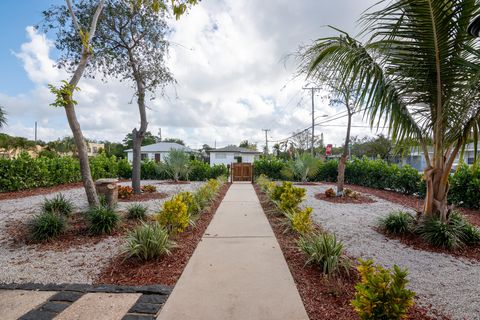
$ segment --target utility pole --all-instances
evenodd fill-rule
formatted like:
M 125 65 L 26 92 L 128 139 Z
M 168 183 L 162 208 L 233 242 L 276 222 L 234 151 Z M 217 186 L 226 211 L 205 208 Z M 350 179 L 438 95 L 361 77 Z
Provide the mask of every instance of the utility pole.
M 314 155 L 314 147 L 315 133 L 314 129 L 315 127 L 314 120 L 315 122 L 314 111 L 315 111 L 314 98 L 315 90 L 321 88 L 313 87 L 304 87 L 301 89 L 307 90 L 311 90 L 311 106 L 312 110 L 311 114 L 312 122 L 312 127 L 311 146 L 311 153 L 313 157 Z
M 264 149 L 265 155 L 268 155 L 268 132 L 272 130 L 269 129 L 263 129 L 261 130 L 265 132 L 265 151 Z
M 35 144 L 37 141 L 37 121 L 35 121 Z
M 162 140 L 162 130 L 163 129 L 159 128 L 159 133 L 158 131 L 159 138 L 159 142 L 163 141 Z

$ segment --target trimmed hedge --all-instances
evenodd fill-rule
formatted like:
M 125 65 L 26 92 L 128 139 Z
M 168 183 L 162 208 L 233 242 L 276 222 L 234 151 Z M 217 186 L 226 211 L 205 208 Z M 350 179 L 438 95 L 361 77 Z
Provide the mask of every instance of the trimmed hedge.
M 389 164 L 381 159 L 371 160 L 365 157 L 363 159 L 355 158 L 347 162 L 345 172 L 345 183 L 375 188 L 392 190 L 400 193 L 410 195 L 414 194 L 423 197 L 426 189 L 425 183 L 422 179 L 422 174 L 412 167 L 407 165 L 402 167 L 393 164 Z M 470 167 L 465 164 L 460 165 L 454 174 L 450 176 L 449 202 L 456 205 L 471 208 L 480 208 L 480 163 Z M 263 174 L 273 179 L 282 180 L 289 180 L 282 176 L 281 171 L 285 163 L 277 159 L 262 159 L 254 162 L 256 176 Z M 322 163 L 314 180 L 319 181 L 335 182 L 337 180 L 338 168 L 338 160 L 330 160 Z
M 81 181 L 80 166 L 77 158 L 69 157 L 43 157 L 33 158 L 26 153 L 22 153 L 15 159 L 0 159 L 0 192 L 7 192 L 42 187 L 47 187 L 62 184 L 77 182 Z M 117 178 L 130 179 L 132 174 L 132 169 L 130 163 L 125 159 L 118 159 L 114 156 L 108 157 L 103 153 L 89 159 L 92 178 L 95 180 L 102 178 Z M 196 160 L 192 160 L 190 164 L 192 172 L 188 179 L 195 181 L 203 181 L 216 178 L 223 175 L 227 175 L 227 167 L 223 165 L 216 165 L 211 167 L 206 163 Z M 163 168 L 164 164 L 151 161 L 144 161 L 141 165 L 141 173 L 142 179 L 152 179 L 165 180 L 171 178 Z

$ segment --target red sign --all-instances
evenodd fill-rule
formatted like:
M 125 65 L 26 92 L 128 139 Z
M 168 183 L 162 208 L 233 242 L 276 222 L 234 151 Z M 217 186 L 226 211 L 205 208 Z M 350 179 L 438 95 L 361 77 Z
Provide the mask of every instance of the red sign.
M 326 156 L 330 156 L 332 153 L 332 144 L 328 144 L 326 147 Z

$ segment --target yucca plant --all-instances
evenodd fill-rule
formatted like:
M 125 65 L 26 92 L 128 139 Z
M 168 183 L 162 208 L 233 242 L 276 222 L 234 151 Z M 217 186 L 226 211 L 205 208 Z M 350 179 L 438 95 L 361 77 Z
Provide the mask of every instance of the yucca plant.
M 73 202 L 65 197 L 61 192 L 54 197 L 50 199 L 45 199 L 42 205 L 42 211 L 46 212 L 57 213 L 62 214 L 60 215 L 68 216 L 73 212 L 74 208 Z
M 127 237 L 124 252 L 126 254 L 126 258 L 132 257 L 136 257 L 142 260 L 149 260 L 171 254 L 171 249 L 175 246 L 175 242 L 170 239 L 168 231 L 158 223 L 148 224 L 143 222 L 142 225 L 136 228 L 129 233 Z
M 410 232 L 412 228 L 415 218 L 411 214 L 407 212 L 400 211 L 398 212 L 393 212 L 389 213 L 386 217 L 380 219 L 379 222 L 380 228 L 382 228 L 385 232 L 393 234 L 402 234 Z
M 304 252 L 307 257 L 306 264 L 314 264 L 320 268 L 324 274 L 330 275 L 340 271 L 344 271 L 348 274 L 351 264 L 349 259 L 344 254 L 343 244 L 337 240 L 335 234 L 325 233 L 321 233 L 317 234 L 313 234 L 299 237 L 298 244 L 301 251 Z
M 449 187 L 449 175 L 456 157 L 471 137 L 477 146 L 480 123 L 480 42 L 467 34 L 468 23 L 480 12 L 480 2 L 473 0 L 455 0 L 443 1 L 421 0 L 385 0 L 379 2 L 363 15 L 362 20 L 364 43 L 337 29 L 340 35 L 317 39 L 311 46 L 301 49 L 300 56 L 300 71 L 306 74 L 309 79 L 315 81 L 327 78 L 337 79 L 338 83 L 351 87 L 372 126 L 387 124 L 392 137 L 400 146 L 402 142 L 415 144 L 423 152 L 427 165 L 424 174 L 427 188 L 423 214 L 438 216 L 444 223 L 448 218 L 447 194 Z
M 64 217 L 58 213 L 45 211 L 38 215 L 34 216 L 28 225 L 29 233 L 32 238 L 36 241 L 49 241 L 56 238 L 64 232 L 66 228 L 67 223 Z
M 127 209 L 127 218 L 129 219 L 133 219 L 144 220 L 147 216 L 147 207 L 141 204 L 131 204 Z
M 318 171 L 320 167 L 320 160 L 316 158 L 309 153 L 297 154 L 294 160 L 288 161 L 286 167 L 281 171 L 287 178 L 292 179 L 300 180 L 302 182 L 306 182 L 310 178 L 314 177 Z
M 165 168 L 166 172 L 170 175 L 175 182 L 179 181 L 180 178 L 184 178 L 188 181 L 188 176 L 191 170 L 189 166 L 189 158 L 188 154 L 183 151 L 174 149 L 170 151 L 168 155 L 165 159 Z

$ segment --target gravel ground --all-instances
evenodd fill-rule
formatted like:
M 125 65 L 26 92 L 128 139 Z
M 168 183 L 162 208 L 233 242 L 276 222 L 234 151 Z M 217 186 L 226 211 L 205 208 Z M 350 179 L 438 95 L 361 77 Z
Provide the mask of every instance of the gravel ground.
M 371 196 L 377 202 L 369 204 L 337 204 L 315 199 L 314 194 L 325 191 L 329 186 L 301 186 L 307 189 L 307 198 L 302 205 L 314 208 L 313 219 L 327 230 L 335 233 L 340 240 L 344 243 L 347 253 L 351 256 L 367 259 L 374 259 L 376 263 L 389 267 L 395 264 L 409 270 L 410 288 L 417 293 L 421 305 L 427 307 L 431 304 L 436 309 L 454 319 L 480 319 L 480 263 L 458 258 L 445 254 L 416 250 L 406 246 L 395 240 L 389 239 L 373 230 L 372 227 L 376 226 L 378 219 L 395 210 L 411 211 L 411 209 Z
M 100 272 L 102 268 L 119 250 L 122 240 L 114 237 L 109 237 L 99 243 L 78 246 L 65 251 L 37 250 L 35 245 L 17 247 L 13 248 L 9 243 L 9 237 L 5 229 L 7 222 L 14 221 L 25 221 L 38 212 L 44 198 L 50 198 L 59 192 L 50 194 L 0 201 L 0 283 L 8 283 L 12 282 L 19 283 L 33 282 L 38 283 L 91 283 Z M 157 187 L 157 191 L 167 193 L 169 196 L 182 191 L 194 191 L 204 183 L 200 182 L 193 182 L 189 184 L 172 185 L 168 184 L 160 184 L 161 181 L 142 181 L 142 184 L 152 184 Z M 83 188 L 66 190 L 61 193 L 74 202 L 77 211 L 84 211 L 89 207 Z M 140 202 L 149 208 L 149 214 L 154 213 L 167 198 Z M 134 202 L 119 203 L 119 211 L 124 210 Z M 127 181 L 121 185 L 129 185 Z

